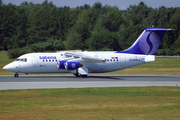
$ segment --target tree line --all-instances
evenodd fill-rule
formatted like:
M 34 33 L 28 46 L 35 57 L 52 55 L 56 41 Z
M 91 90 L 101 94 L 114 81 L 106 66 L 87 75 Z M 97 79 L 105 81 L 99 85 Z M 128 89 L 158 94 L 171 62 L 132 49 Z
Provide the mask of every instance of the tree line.
M 180 8 L 167 8 L 163 6 L 155 9 L 147 6 L 144 2 L 141 2 L 137 5 L 131 5 L 125 10 L 120 10 L 115 6 L 110 6 L 106 5 L 104 6 L 99 2 L 94 3 L 92 6 L 86 4 L 82 6 L 78 6 L 75 8 L 71 8 L 67 6 L 62 7 L 58 7 L 51 2 L 49 2 L 46 0 L 41 4 L 34 4 L 31 2 L 23 2 L 18 6 L 11 4 L 5 5 L 2 0 L 0 0 L 0 47 L 3 50 L 14 51 L 18 52 L 19 51 L 27 52 L 25 51 L 38 52 L 48 51 L 65 50 L 69 50 L 78 49 L 90 51 L 110 51 L 108 50 L 118 51 L 126 49 L 131 46 L 144 29 L 152 26 L 172 28 L 177 29 L 174 31 L 170 31 L 166 33 L 163 41 L 156 55 L 175 55 L 180 54 Z

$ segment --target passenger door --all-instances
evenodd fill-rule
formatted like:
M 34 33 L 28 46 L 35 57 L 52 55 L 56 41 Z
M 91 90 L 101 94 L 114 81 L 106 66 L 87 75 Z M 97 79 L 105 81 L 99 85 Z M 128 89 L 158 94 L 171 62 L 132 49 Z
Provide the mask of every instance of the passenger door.
M 32 65 L 33 67 L 37 67 L 38 66 L 37 57 L 36 55 L 32 55 Z

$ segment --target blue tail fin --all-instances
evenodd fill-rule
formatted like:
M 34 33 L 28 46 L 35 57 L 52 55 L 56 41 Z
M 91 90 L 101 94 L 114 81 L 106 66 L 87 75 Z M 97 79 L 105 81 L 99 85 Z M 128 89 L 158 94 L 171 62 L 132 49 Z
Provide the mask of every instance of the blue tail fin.
M 123 51 L 119 51 L 116 53 L 123 53 L 136 54 L 151 55 L 155 55 L 156 52 L 166 32 L 167 31 L 172 29 L 169 29 L 161 27 L 148 27 L 150 28 L 146 28 L 141 34 L 131 47 Z

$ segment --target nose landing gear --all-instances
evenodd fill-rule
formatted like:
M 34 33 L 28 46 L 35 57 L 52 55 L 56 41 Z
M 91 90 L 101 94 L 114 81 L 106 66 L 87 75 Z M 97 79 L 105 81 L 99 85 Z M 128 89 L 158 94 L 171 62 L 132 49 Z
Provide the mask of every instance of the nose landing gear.
M 20 76 L 16 73 L 15 72 L 14 77 L 18 77 Z

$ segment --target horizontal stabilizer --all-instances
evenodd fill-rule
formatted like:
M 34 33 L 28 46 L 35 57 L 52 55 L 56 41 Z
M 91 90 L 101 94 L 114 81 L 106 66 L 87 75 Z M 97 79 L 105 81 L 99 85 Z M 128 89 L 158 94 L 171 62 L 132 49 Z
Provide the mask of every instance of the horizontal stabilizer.
M 159 29 L 155 28 L 151 27 L 153 28 L 148 28 L 145 30 L 150 32 L 163 31 L 171 31 L 176 29 L 166 29 L 168 28 Z

